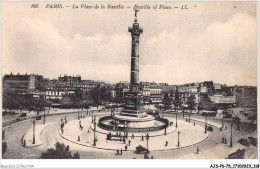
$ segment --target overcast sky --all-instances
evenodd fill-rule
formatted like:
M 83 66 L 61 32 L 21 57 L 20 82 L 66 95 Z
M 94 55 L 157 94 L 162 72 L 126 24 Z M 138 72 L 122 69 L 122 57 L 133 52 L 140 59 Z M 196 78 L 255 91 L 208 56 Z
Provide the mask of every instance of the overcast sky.
M 144 31 L 140 38 L 140 81 L 166 82 L 170 84 L 179 84 L 212 80 L 217 83 L 232 85 L 257 85 L 257 19 L 256 2 L 188 2 L 174 3 L 134 2 L 123 5 L 132 7 L 136 4 L 141 5 L 149 4 L 152 6 L 161 4 L 174 6 L 188 5 L 188 10 L 173 9 L 169 10 L 141 10 L 138 14 L 138 20 Z M 17 73 L 32 73 L 44 75 L 44 77 L 56 78 L 60 75 L 81 75 L 83 79 L 102 80 L 109 82 L 129 81 L 130 75 L 131 37 L 127 27 L 132 25 L 134 18 L 133 9 L 101 10 L 71 9 L 67 8 L 61 9 L 45 9 L 46 3 L 41 3 L 38 9 L 30 8 L 32 2 L 2 2 L 2 74 Z M 105 1 L 91 4 L 102 4 L 106 6 Z M 67 2 L 63 6 L 74 4 Z M 112 2 L 113 6 L 120 2 Z M 73 2 L 78 5 L 82 2 Z

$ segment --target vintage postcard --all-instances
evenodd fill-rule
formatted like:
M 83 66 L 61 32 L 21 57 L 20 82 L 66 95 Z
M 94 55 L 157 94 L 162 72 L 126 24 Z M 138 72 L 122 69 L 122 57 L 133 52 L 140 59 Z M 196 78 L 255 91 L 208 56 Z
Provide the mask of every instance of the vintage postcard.
M 108 1 L 100 2 L 67 1 L 47 2 L 37 1 L 20 2 L 3 1 L 1 5 L 1 33 L 2 113 L 1 117 L 2 139 L 1 157 L 4 168 L 17 168 L 17 166 L 5 163 L 5 160 L 16 159 L 73 159 L 128 159 L 130 163 L 134 159 L 184 159 L 188 160 L 201 159 L 205 160 L 212 159 L 222 160 L 222 164 L 208 161 L 207 168 L 259 168 L 257 116 L 258 60 L 258 1 L 206 2 L 188 2 L 182 1 L 154 2 Z M 33 168 L 51 164 L 34 165 L 26 164 L 21 163 L 20 167 Z M 229 159 L 242 159 L 232 164 Z M 186 162 L 182 162 L 182 166 L 192 167 Z M 81 167 L 89 167 L 81 163 Z M 175 167 L 172 162 L 171 167 Z

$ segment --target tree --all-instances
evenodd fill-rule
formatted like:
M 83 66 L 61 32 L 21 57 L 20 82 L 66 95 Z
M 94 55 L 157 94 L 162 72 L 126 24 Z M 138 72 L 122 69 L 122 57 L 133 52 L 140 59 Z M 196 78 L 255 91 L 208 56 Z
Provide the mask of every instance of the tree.
M 178 109 L 181 105 L 179 97 L 179 94 L 178 89 L 176 89 L 175 94 L 175 95 L 173 103 L 175 107 L 176 109 L 177 107 L 177 111 Z
M 195 96 L 194 95 L 190 95 L 190 97 L 189 97 L 187 102 L 188 106 L 188 109 L 192 111 L 193 110 L 194 110 L 196 105 L 195 100 Z
M 240 131 L 240 127 L 241 119 L 237 116 L 236 116 L 232 118 L 233 123 L 236 125 L 238 130 Z
M 52 148 L 47 150 L 46 152 L 42 152 L 40 159 L 79 159 L 80 157 L 79 153 L 77 152 L 72 155 L 71 151 L 69 150 L 69 146 L 66 146 L 62 143 L 57 142 L 55 145 L 55 149 Z
M 169 97 L 168 93 L 165 93 L 165 94 L 163 99 L 164 107 L 166 110 L 170 108 L 171 102 L 171 101 Z
M 212 102 L 208 96 L 204 96 L 203 98 L 202 96 L 198 106 L 198 110 L 203 110 L 201 109 L 208 110 L 215 110 L 216 108 L 215 104 Z
M 63 108 L 69 108 L 73 107 L 74 103 L 72 99 L 69 97 L 65 97 L 61 99 L 60 103 Z

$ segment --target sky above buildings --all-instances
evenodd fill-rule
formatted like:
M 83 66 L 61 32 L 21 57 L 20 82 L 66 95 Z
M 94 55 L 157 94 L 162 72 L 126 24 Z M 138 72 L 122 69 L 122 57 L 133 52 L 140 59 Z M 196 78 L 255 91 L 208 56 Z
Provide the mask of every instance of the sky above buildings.
M 64 8 L 60 9 L 46 9 L 46 3 L 39 2 L 39 9 L 31 9 L 31 2 L 2 2 L 2 74 L 17 73 L 32 73 L 44 75 L 44 77 L 56 78 L 60 75 L 81 75 L 83 79 L 102 80 L 109 82 L 129 81 L 130 75 L 131 37 L 127 27 L 132 25 L 134 18 L 134 11 L 130 7 L 149 4 L 151 8 L 155 5 L 179 6 L 188 5 L 188 10 L 175 9 L 169 10 L 142 9 L 138 14 L 138 20 L 144 31 L 140 38 L 140 81 L 166 82 L 170 84 L 179 84 L 212 80 L 216 82 L 231 85 L 257 85 L 258 76 L 257 71 L 257 7 L 256 2 L 169 2 L 162 3 L 148 2 L 138 2 L 126 3 L 114 2 L 108 3 L 113 5 L 122 4 L 126 9 L 99 9 L 93 10 Z M 75 4 L 79 5 L 86 2 L 65 2 L 63 6 Z M 95 2 L 86 4 L 94 5 L 98 4 L 107 6 L 108 2 Z

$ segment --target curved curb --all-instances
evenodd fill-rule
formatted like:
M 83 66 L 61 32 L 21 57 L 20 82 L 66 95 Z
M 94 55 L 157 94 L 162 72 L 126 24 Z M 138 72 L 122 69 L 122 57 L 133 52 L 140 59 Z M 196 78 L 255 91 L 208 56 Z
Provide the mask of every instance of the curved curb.
M 162 135 L 156 135 L 150 136 L 149 134 L 149 137 L 153 137 L 164 136 L 165 134 L 160 134 Z M 167 135 L 172 133 L 176 131 L 177 129 L 177 127 L 174 127 L 176 128 L 172 131 L 168 133 L 167 132 L 166 135 Z M 97 130 L 95 131 L 101 134 L 106 134 L 108 133 L 101 132 Z M 91 124 L 90 129 L 92 129 L 94 131 L 92 127 L 92 126 Z M 133 136 L 136 137 L 140 137 L 140 138 L 143 136 Z M 157 131 L 153 131 L 151 132 L 155 132 Z M 103 130 L 105 130 L 104 128 Z M 164 130 L 163 128 L 162 130 Z M 131 133 L 130 131 L 129 133 Z M 151 133 L 150 131 L 149 133 Z M 109 130 L 108 131 L 109 133 Z
M 25 148 L 32 148 L 37 147 L 43 144 L 42 141 L 40 144 L 31 146 L 25 146 Z M 40 137 L 41 136 L 42 132 L 51 124 L 49 124 L 43 128 L 40 133 Z M 22 138 L 23 139 L 25 134 L 24 134 Z
M 117 149 L 102 148 L 100 147 L 91 146 L 84 144 L 73 141 L 65 137 L 61 134 L 59 129 L 58 128 L 58 132 L 61 137 L 66 140 L 72 143 L 83 146 L 91 148 L 99 149 L 104 150 L 116 151 Z M 185 148 L 193 146 L 199 144 L 203 142 L 207 139 L 208 139 L 208 135 L 207 133 L 207 137 L 200 141 L 196 143 L 189 145 L 181 147 L 172 148 L 168 149 L 150 150 L 151 151 L 168 151 L 172 150 Z M 134 150 L 122 150 L 125 151 L 136 151 Z M 93 130 L 91 127 L 90 128 Z
M 64 139 L 75 144 L 87 147 L 97 149 L 105 150 L 109 150 L 114 151 L 118 149 L 111 149 L 98 147 L 86 145 L 87 144 L 83 144 L 70 140 L 62 135 L 60 132 L 60 130 L 58 130 L 59 135 Z M 136 151 L 134 150 L 123 150 L 126 151 Z

